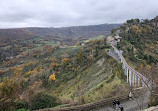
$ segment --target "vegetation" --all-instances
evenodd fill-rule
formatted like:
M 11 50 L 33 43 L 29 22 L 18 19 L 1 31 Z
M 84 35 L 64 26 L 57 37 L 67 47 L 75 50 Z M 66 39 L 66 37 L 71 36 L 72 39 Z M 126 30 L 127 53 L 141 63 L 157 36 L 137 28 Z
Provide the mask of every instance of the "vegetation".
M 32 98 L 31 103 L 31 109 L 34 110 L 46 108 L 53 107 L 57 105 L 56 100 L 57 99 L 45 93 L 38 93 Z
M 73 103 L 82 104 L 97 101 L 109 97 L 113 96 L 117 96 L 117 94 L 123 94 L 124 90 L 125 89 L 129 90 L 123 81 L 123 76 L 121 76 L 123 73 L 120 67 L 117 62 L 110 57 L 105 50 L 109 46 L 106 42 L 105 37 L 84 42 L 84 45 L 80 44 L 78 46 L 52 45 L 57 42 L 44 42 L 48 40 L 41 37 L 35 37 L 25 41 L 28 45 L 22 45 L 25 43 L 17 44 L 16 48 L 18 52 L 16 56 L 12 56 L 1 63 L 0 70 L 0 109 L 7 110 L 34 110 L 49 107 L 53 107 L 59 104 L 69 104 Z M 8 46 L 6 45 L 4 50 L 8 50 Z M 121 86 L 123 90 L 120 90 Z M 15 48 L 11 49 L 14 51 Z M 115 93 L 119 91 L 120 93 Z
M 151 80 L 157 85 L 158 83 L 158 67 L 157 69 L 158 63 L 158 22 L 158 16 L 153 19 L 149 20 L 147 19 L 143 20 L 135 19 L 127 20 L 127 22 L 125 23 L 119 28 L 120 32 L 121 33 L 119 33 L 122 38 L 121 42 L 118 45 L 119 48 L 125 52 L 123 53 L 127 60 L 130 65 L 137 70 L 143 74 Z M 153 98 L 157 98 L 155 94 L 154 97 L 150 97 Z M 156 89 L 152 89 L 157 91 L 152 91 L 154 92 L 158 91 Z M 152 100 L 156 103 L 155 99 Z

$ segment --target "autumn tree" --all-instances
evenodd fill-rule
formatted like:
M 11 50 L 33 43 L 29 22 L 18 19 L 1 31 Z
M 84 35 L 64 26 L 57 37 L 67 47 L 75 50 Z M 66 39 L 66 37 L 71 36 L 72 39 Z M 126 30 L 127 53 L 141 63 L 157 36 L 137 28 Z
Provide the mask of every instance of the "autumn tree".
M 56 80 L 55 73 L 53 73 L 53 74 L 49 76 L 49 80 L 54 81 Z
M 0 95 L 1 93 L 0 97 L 1 101 L 0 102 L 0 109 L 4 109 L 5 110 L 13 106 L 16 99 L 18 97 L 22 90 L 21 89 L 21 83 L 17 80 L 13 78 L 13 79 L 4 78 L 3 80 L 4 81 L 0 83 Z M 8 106 L 10 107 L 7 107 Z
M 0 70 L 0 75 L 4 73 L 2 72 L 4 71 Z

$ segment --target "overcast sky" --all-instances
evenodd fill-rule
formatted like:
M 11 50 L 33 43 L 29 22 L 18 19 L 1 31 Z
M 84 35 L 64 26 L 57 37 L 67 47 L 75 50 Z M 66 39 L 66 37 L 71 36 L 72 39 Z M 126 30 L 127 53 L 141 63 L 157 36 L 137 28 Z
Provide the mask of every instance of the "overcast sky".
M 102 24 L 107 23 L 122 23 L 126 21 L 127 19 L 136 18 L 141 18 L 139 19 L 145 18 L 143 19 L 148 18 L 150 19 L 158 15 L 158 0 L 0 0 L 0 27 L 2 28 L 13 27 L 56 27 L 86 25 Z

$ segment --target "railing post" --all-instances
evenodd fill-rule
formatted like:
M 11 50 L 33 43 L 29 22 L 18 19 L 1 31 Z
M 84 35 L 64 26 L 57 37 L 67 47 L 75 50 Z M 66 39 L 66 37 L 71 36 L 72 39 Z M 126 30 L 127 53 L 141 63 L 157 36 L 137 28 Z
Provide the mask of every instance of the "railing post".
M 111 45 L 114 49 L 115 51 L 118 55 L 120 59 L 122 64 L 122 68 L 124 69 L 124 73 L 126 77 L 127 75 L 127 83 L 131 84 L 129 85 L 131 86 L 136 87 L 139 86 L 137 87 L 143 86 L 143 87 L 147 85 L 150 86 L 148 82 L 147 83 L 145 82 L 144 84 L 145 79 L 147 81 L 149 80 L 141 74 L 139 73 L 129 66 L 122 55 L 122 53 L 115 47 L 111 44 Z
M 129 82 L 129 78 L 128 69 L 126 66 L 126 73 L 125 71 L 127 78 L 127 84 Z
M 137 75 L 135 73 L 135 87 L 137 87 Z
M 132 84 L 132 75 L 130 69 L 129 71 L 129 79 L 130 87 Z
M 138 76 L 138 87 L 140 87 L 140 78 Z
M 136 73 L 132 72 L 133 76 L 133 88 L 135 85 L 135 74 Z

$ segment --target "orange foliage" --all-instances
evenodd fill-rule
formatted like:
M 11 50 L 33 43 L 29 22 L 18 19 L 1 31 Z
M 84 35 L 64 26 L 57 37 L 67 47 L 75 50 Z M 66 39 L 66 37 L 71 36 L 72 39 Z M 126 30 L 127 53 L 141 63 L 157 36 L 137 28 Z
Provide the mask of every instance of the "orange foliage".
M 91 43 L 94 41 L 92 39 L 88 41 Z
M 0 74 L 3 74 L 3 72 L 4 71 L 0 70 Z
M 48 66 L 51 68 L 55 67 L 56 66 L 58 65 L 54 62 L 53 62 Z
M 70 61 L 68 58 L 64 58 L 63 57 L 62 62 Z
M 23 67 L 19 66 L 17 67 L 11 67 L 8 69 L 12 72 L 14 72 L 12 73 L 16 75 L 14 76 L 20 76 L 23 72 Z

